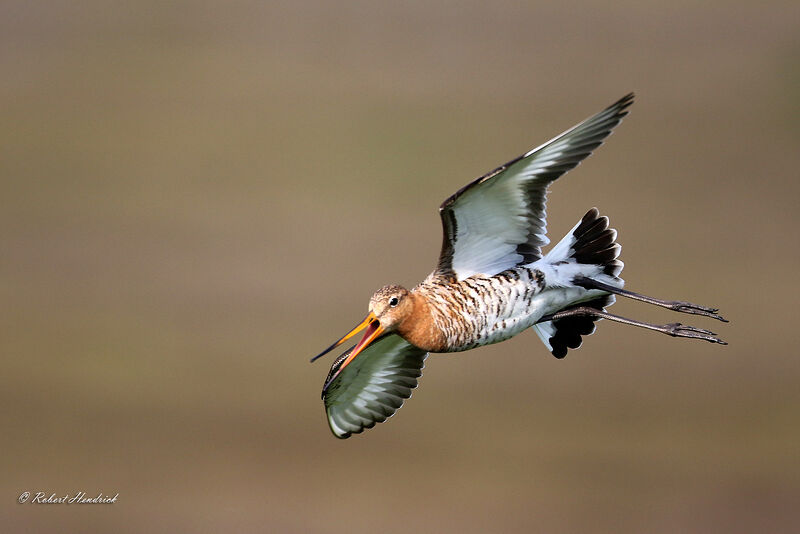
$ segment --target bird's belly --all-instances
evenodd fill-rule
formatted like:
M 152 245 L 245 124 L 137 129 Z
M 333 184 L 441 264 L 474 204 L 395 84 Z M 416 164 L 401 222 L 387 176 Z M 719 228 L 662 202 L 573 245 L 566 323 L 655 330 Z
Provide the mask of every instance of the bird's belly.
M 521 315 L 516 317 L 509 317 L 492 321 L 479 320 L 479 324 L 472 323 L 469 327 L 448 336 L 448 343 L 444 352 L 457 352 L 504 341 L 513 337 L 535 324 L 537 317 Z
M 504 341 L 513 337 L 535 324 L 537 318 L 535 316 L 527 315 L 525 316 L 513 317 L 496 322 L 479 332 L 477 338 L 474 343 L 474 346 L 478 346 L 492 344 Z
M 445 331 L 447 335 L 447 344 L 443 352 L 457 352 L 504 341 L 513 337 L 534 325 L 545 315 L 558 311 L 574 302 L 582 300 L 588 292 L 584 288 L 574 287 L 567 287 L 530 290 L 521 284 L 512 284 L 501 293 L 472 294 L 471 306 L 466 306 L 458 310 L 458 320 L 449 324 Z
M 467 350 L 480 346 L 501 342 L 518 334 L 535 324 L 542 315 L 547 312 L 546 306 L 542 306 L 539 299 L 541 288 L 535 281 L 524 274 L 518 278 L 509 278 L 473 280 L 463 280 L 459 298 L 451 300 L 446 319 L 441 326 L 446 338 L 446 344 L 442 352 L 455 352 Z

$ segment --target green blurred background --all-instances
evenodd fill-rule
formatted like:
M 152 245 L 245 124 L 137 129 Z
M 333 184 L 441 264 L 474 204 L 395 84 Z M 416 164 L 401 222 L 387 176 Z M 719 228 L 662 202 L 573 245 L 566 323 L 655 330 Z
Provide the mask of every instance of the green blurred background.
M 800 530 L 800 369 L 797 328 L 800 7 L 794 2 L 411 2 L 377 5 L 372 2 L 5 2 L 0 7 L 0 350 L 3 354 L 0 381 L 0 521 L 4 532 L 665 532 L 787 532 Z M 689 317 L 686 322 L 717 331 L 731 346 L 712 346 L 608 323 L 562 362 L 552 358 L 532 332 L 493 347 L 430 358 L 419 390 L 391 422 L 343 442 L 331 437 L 318 394 L 332 357 L 310 366 L 308 359 L 363 317 L 371 291 L 388 282 L 413 285 L 433 269 L 440 245 L 439 203 L 470 179 L 548 139 L 633 90 L 638 94 L 632 113 L 597 154 L 554 186 L 548 207 L 551 237 L 560 238 L 590 206 L 598 206 L 619 230 L 628 288 L 720 307 L 730 325 Z M 120 494 L 115 505 L 18 505 L 20 492 Z M 657 323 L 687 319 L 649 306 L 620 301 L 612 311 Z

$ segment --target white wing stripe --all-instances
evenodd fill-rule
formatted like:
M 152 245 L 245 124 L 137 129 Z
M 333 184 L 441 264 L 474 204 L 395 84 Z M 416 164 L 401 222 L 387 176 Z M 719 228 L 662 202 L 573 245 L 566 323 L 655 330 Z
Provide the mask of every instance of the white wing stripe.
M 545 201 L 547 186 L 564 173 L 575 167 L 595 149 L 627 113 L 626 109 L 632 102 L 632 95 L 628 95 L 608 108 L 522 156 L 470 183 L 445 201 L 440 208 L 444 233 L 443 244 L 438 266 L 433 276 L 461 279 L 477 274 L 492 276 L 506 269 L 541 258 L 541 248 L 550 241 L 546 238 Z

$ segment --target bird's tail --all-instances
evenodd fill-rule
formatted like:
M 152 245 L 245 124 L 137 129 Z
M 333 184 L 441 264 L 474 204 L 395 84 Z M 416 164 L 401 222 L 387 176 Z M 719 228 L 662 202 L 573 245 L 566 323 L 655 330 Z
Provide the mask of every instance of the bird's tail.
M 609 219 L 605 216 L 601 216 L 596 208 L 592 208 L 584 216 L 562 240 L 548 252 L 544 259 L 552 265 L 563 264 L 577 266 L 576 274 L 585 275 L 583 271 L 588 267 L 594 267 L 592 276 L 608 284 L 621 287 L 624 283 L 619 276 L 624 266 L 623 262 L 618 259 L 622 246 L 616 243 L 617 232 L 609 226 Z M 533 326 L 534 330 L 555 357 L 562 358 L 566 355 L 569 348 L 578 348 L 582 343 L 582 336 L 591 335 L 595 330 L 594 322 L 599 319 L 591 317 L 570 317 L 559 320 L 543 322 Z M 590 307 L 602 310 L 612 305 L 616 301 L 614 295 L 595 290 L 586 290 L 579 298 L 564 310 L 577 306 Z
M 601 267 L 602 274 L 616 279 L 625 265 L 618 259 L 621 249 L 621 245 L 616 243 L 617 231 L 609 227 L 609 219 L 605 216 L 601 216 L 596 208 L 591 208 L 563 239 L 546 254 L 545 259 L 550 263 L 555 263 L 563 261 Z

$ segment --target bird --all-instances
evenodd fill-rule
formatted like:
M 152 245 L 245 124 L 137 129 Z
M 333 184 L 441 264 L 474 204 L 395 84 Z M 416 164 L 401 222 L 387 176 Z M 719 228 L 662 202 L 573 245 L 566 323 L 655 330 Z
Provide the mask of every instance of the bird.
M 560 359 L 595 331 L 595 322 L 604 319 L 656 331 L 675 337 L 698 339 L 724 345 L 728 344 L 711 331 L 678 323 L 659 325 L 618 316 L 605 311 L 621 296 L 682 313 L 704 316 L 725 322 L 718 309 L 682 301 L 657 299 L 625 289 L 617 233 L 597 208 L 591 208 L 556 245 L 544 254 L 542 248 L 550 243 L 546 233 L 546 197 L 550 184 L 577 165 L 599 147 L 628 113 L 635 96 L 631 92 L 605 109 L 537 147 L 463 186 L 439 206 L 444 238 L 436 268 L 412 290 L 392 283 L 377 290 L 369 301 L 367 316 L 354 328 L 313 358 L 313 362 L 365 330 L 359 341 L 335 359 L 324 382 L 322 396 L 331 432 L 338 438 L 347 438 L 391 417 L 413 393 L 429 353 L 459 352 L 503 341 L 532 328 L 552 355 Z

